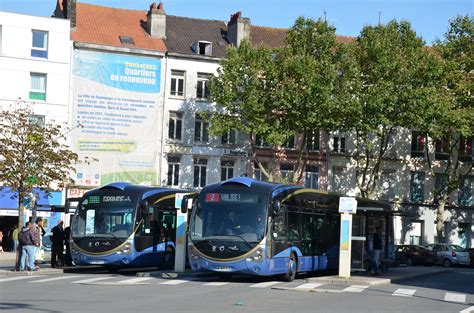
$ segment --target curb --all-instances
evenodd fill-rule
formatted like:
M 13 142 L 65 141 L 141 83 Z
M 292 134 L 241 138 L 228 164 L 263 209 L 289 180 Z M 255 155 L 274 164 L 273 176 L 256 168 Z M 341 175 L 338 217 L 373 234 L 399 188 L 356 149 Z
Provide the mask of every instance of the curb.
M 50 269 L 42 269 L 32 272 L 26 271 L 22 272 L 10 270 L 0 270 L 0 277 L 5 277 L 24 276 L 34 276 L 55 275 L 62 275 L 63 271 L 62 270 Z
M 138 277 L 154 277 L 166 279 L 171 279 L 186 278 L 193 277 L 195 278 L 212 277 L 217 275 L 215 273 L 191 272 L 186 272 L 182 273 L 178 272 L 154 271 L 156 272 L 137 272 L 136 275 Z

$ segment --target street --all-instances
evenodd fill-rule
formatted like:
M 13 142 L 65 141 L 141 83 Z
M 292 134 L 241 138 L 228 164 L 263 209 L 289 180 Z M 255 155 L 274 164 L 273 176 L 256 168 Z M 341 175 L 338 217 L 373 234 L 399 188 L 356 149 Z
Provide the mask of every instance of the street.
M 289 283 L 274 280 L 251 277 L 238 277 L 222 281 L 216 277 L 167 279 L 151 277 L 138 277 L 133 274 L 110 274 L 103 272 L 66 273 L 62 275 L 28 276 L 8 276 L 0 278 L 1 301 L 0 308 L 6 312 L 143 312 L 152 310 L 158 312 L 353 312 L 463 312 L 474 312 L 474 270 L 467 268 L 455 268 L 443 273 L 406 281 L 402 283 L 367 287 L 363 286 L 335 285 L 308 282 L 306 276 Z

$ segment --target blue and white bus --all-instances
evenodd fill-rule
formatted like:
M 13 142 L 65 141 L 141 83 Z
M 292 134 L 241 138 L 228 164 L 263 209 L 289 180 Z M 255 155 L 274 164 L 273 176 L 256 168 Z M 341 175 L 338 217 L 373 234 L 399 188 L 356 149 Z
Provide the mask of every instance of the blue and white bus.
M 176 220 L 175 195 L 179 193 L 187 194 L 189 191 L 175 189 L 134 185 L 119 182 L 110 184 L 90 191 L 84 194 L 77 206 L 72 222 L 71 231 L 71 252 L 73 260 L 76 265 L 102 265 L 112 270 L 122 267 L 137 266 L 172 267 L 174 263 Z
M 227 275 L 238 273 L 266 276 L 281 275 L 285 280 L 292 281 L 298 272 L 306 272 L 338 268 L 339 246 L 340 216 L 338 212 L 339 195 L 302 187 L 263 182 L 244 177 L 240 177 L 207 186 L 200 192 L 195 201 L 192 210 L 188 236 L 188 255 L 191 268 L 195 271 L 211 271 Z M 362 208 L 361 214 L 374 206 L 373 214 L 391 210 L 387 204 L 362 199 L 358 199 L 358 206 Z M 361 227 L 359 220 L 354 219 L 354 228 Z M 388 222 L 385 227 L 390 227 Z

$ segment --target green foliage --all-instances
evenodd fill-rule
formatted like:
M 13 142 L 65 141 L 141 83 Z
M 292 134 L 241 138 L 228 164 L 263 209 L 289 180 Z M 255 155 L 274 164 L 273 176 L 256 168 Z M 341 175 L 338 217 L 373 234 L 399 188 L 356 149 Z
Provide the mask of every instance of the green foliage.
M 34 186 L 48 191 L 54 186 L 61 188 L 70 182 L 69 173 L 74 170 L 72 165 L 77 159 L 77 155 L 71 151 L 65 144 L 66 139 L 61 127 L 53 124 L 42 125 L 31 122 L 31 118 L 34 113 L 31 108 L 22 103 L 18 103 L 12 110 L 6 109 L 0 112 L 0 154 L 3 158 L 0 162 L 0 180 L 4 186 L 8 186 L 19 193 L 18 203 L 20 207 L 22 198 L 30 192 Z

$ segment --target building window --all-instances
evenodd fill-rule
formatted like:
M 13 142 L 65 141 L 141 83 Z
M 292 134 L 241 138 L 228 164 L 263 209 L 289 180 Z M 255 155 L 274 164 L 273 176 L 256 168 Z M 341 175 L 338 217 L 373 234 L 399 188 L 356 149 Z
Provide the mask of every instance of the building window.
M 294 165 L 292 164 L 281 164 L 280 167 L 280 175 L 282 180 L 291 181 L 292 181 L 294 173 Z
M 418 245 L 423 244 L 422 240 L 423 236 L 423 231 L 424 225 L 423 221 L 412 221 L 410 224 L 410 229 L 409 233 L 410 239 L 410 245 Z
M 315 166 L 306 166 L 305 169 L 305 187 L 315 189 L 319 189 L 319 167 Z
M 424 156 L 426 141 L 426 137 L 423 133 L 416 131 L 412 131 L 411 152 L 411 156 L 414 157 L 422 157 Z
M 29 94 L 29 99 L 34 100 L 41 100 L 45 101 L 46 99 L 46 74 L 32 73 L 30 74 L 31 78 L 31 86 Z
M 207 163 L 207 159 L 198 158 L 194 158 L 194 175 L 193 186 L 196 187 L 204 187 L 206 184 L 206 179 Z
M 32 43 L 31 56 L 34 57 L 43 58 L 47 58 L 48 56 L 48 32 L 36 30 L 32 30 Z
M 197 82 L 196 93 L 196 97 L 199 99 L 208 99 L 210 95 L 209 86 L 209 80 L 210 74 L 200 73 L 198 73 Z
M 333 192 L 342 192 L 343 187 L 343 183 L 344 175 L 343 177 L 344 172 L 344 168 L 342 167 L 333 167 L 332 184 Z
M 459 154 L 460 154 L 459 158 L 463 161 L 474 161 L 474 152 L 473 148 L 474 144 L 474 137 L 468 137 L 468 138 L 461 136 L 460 139 L 460 145 Z
M 195 134 L 194 138 L 195 142 L 208 142 L 209 140 L 209 123 L 203 120 L 201 116 L 198 114 L 196 114 L 195 119 Z
M 229 131 L 223 134 L 221 139 L 221 143 L 224 144 L 234 144 L 236 143 L 237 131 L 235 130 L 229 130 Z
M 180 140 L 181 140 L 182 136 L 182 117 L 184 115 L 180 112 L 170 112 L 169 123 L 169 139 Z
M 172 70 L 171 73 L 171 89 L 170 93 L 172 96 L 183 97 L 184 97 L 185 87 L 185 73 L 184 71 Z
M 458 201 L 459 205 L 464 206 L 472 206 L 474 203 L 473 198 L 474 200 L 474 176 L 467 176 L 462 180 L 461 185 L 458 194 Z
M 262 171 L 259 167 L 257 163 L 254 163 L 254 167 L 253 178 L 260 181 L 266 181 L 268 180 L 266 176 L 264 175 Z M 263 168 L 267 169 L 267 165 L 264 163 L 262 164 Z
M 168 165 L 167 182 L 167 186 L 178 186 L 179 184 L 179 177 L 180 157 L 178 156 L 168 156 Z
M 45 116 L 43 115 L 30 115 L 29 118 L 29 122 L 32 124 L 34 124 L 41 127 L 45 127 Z
M 317 130 L 308 130 L 305 135 L 306 137 L 306 146 L 308 151 L 319 151 L 320 147 L 320 132 Z
M 295 136 L 293 135 L 291 136 L 283 143 L 282 147 L 286 149 L 294 149 L 295 147 Z
M 221 181 L 224 181 L 233 177 L 234 171 L 234 161 L 226 160 L 222 160 L 221 163 Z
M 345 137 L 339 136 L 334 136 L 333 139 L 333 151 L 337 153 L 345 153 L 346 147 Z
M 208 56 L 212 55 L 212 43 L 207 41 L 199 41 L 192 45 L 192 49 L 194 53 L 201 55 L 208 55 Z
M 119 36 L 120 41 L 123 45 L 124 44 L 134 45 L 134 41 L 132 37 L 126 36 Z
M 424 187 L 425 173 L 423 172 L 411 172 L 410 194 L 410 201 L 413 202 L 417 203 L 425 201 L 424 200 Z
M 439 139 L 435 141 L 435 159 L 438 160 L 447 160 L 449 157 L 450 150 L 449 147 L 449 141 L 445 139 Z
M 381 182 L 382 192 L 382 198 L 386 199 L 390 199 L 394 197 L 395 193 L 394 190 L 395 176 L 395 172 L 393 171 L 387 170 L 382 172 Z
M 263 136 L 257 134 L 256 136 L 255 145 L 258 147 L 270 147 L 270 145 L 263 137 Z
M 435 187 L 434 185 L 435 190 L 433 191 L 438 192 L 439 192 L 439 196 L 445 195 L 447 192 L 448 191 L 447 178 L 446 174 L 438 173 L 436 173 L 435 176 Z

